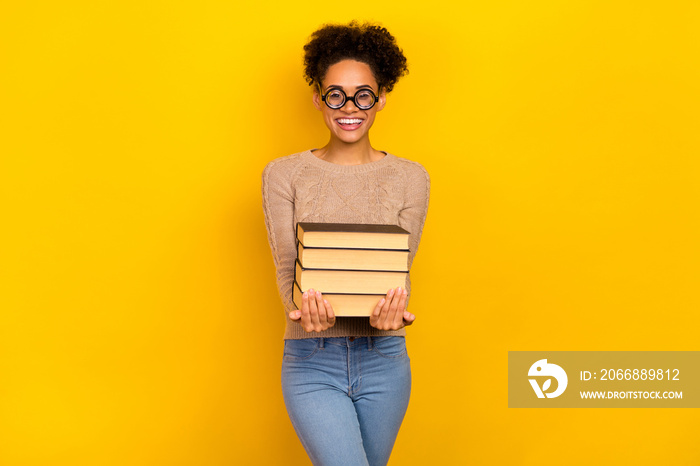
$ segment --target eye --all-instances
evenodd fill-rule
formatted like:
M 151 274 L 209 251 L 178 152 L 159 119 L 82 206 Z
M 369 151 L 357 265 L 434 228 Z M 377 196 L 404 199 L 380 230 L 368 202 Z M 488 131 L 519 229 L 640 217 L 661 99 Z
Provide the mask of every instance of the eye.
M 355 99 L 358 104 L 364 107 L 368 107 L 374 104 L 375 101 L 375 97 L 371 91 L 367 90 L 361 90 L 357 92 Z

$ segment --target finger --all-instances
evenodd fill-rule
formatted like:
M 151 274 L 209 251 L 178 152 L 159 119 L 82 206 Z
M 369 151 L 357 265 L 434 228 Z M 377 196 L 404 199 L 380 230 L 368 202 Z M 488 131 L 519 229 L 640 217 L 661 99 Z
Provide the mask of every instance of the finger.
M 398 311 L 398 306 L 402 291 L 402 287 L 397 287 L 394 291 L 393 297 L 387 313 L 385 323 L 386 329 L 390 330 L 394 329 L 394 323 L 396 319 L 396 315 Z
M 335 315 L 331 305 L 330 304 L 326 299 L 323 299 L 326 308 L 327 320 L 329 324 L 329 326 L 333 326 L 335 323 Z
M 316 295 L 315 297 L 316 292 L 313 290 L 309 290 L 309 310 L 310 322 L 311 330 L 319 331 L 320 325 L 317 305 L 316 302 Z
M 403 327 L 403 314 L 406 309 L 407 291 L 406 289 L 403 289 L 399 295 L 399 299 L 393 321 L 394 329 L 398 329 Z
M 321 326 L 321 330 L 327 329 L 327 315 L 325 305 L 320 291 L 317 291 L 315 296 L 316 302 L 316 306 L 318 311 L 318 315 L 319 325 Z
M 377 327 L 377 325 L 382 307 L 383 307 L 386 301 L 386 298 L 382 298 L 377 304 L 374 309 L 371 315 L 370 316 L 370 325 L 374 327 Z M 388 292 L 387 295 L 388 297 Z
M 301 318 L 301 311 L 299 310 L 294 310 L 290 312 L 289 315 L 290 320 L 297 321 L 299 321 Z
M 387 295 L 387 300 L 382 308 L 378 321 L 378 328 L 384 330 L 388 329 L 387 325 L 390 321 L 389 316 L 391 312 L 391 306 L 394 305 L 394 301 L 396 293 L 396 289 L 390 289 Z
M 407 311 L 404 311 L 404 317 L 403 315 L 404 321 L 404 325 L 407 326 L 413 324 L 413 323 L 415 320 L 416 316 L 413 314 Z
M 308 332 L 312 331 L 311 324 L 310 312 L 309 305 L 310 307 L 309 300 L 309 293 L 311 290 L 303 293 L 302 301 L 301 318 L 301 324 L 305 331 Z

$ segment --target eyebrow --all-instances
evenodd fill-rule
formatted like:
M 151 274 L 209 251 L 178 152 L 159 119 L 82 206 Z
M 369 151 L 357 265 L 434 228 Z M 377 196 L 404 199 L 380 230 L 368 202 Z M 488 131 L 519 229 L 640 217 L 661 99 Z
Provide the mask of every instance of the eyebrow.
M 331 89 L 339 89 L 344 90 L 344 86 L 338 85 L 333 84 L 326 87 L 326 91 L 330 90 Z M 356 89 L 368 88 L 371 90 L 373 90 L 372 86 L 368 84 L 357 85 Z

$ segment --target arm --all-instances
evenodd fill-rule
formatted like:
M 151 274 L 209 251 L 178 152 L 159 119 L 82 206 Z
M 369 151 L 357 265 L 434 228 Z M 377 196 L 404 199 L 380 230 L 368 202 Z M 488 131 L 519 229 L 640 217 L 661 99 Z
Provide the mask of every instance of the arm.
M 294 276 L 294 263 L 296 256 L 296 247 L 294 217 L 294 195 L 292 183 L 294 165 L 285 158 L 272 161 L 265 168 L 262 175 L 262 186 L 263 208 L 269 243 L 275 265 L 278 290 L 286 309 L 294 308 L 292 301 L 292 291 Z
M 297 253 L 296 244 L 296 225 L 294 211 L 294 191 L 293 186 L 294 166 L 289 159 L 280 159 L 269 163 L 263 171 L 262 182 L 263 207 L 269 242 L 275 264 L 278 289 L 286 309 L 291 309 L 295 307 L 292 301 L 292 291 L 294 276 L 294 265 Z M 288 315 L 291 320 L 299 322 L 306 332 L 316 331 L 320 332 L 334 325 L 335 317 L 330 304 L 322 297 L 321 293 L 310 290 L 303 294 L 301 310 L 290 311 Z
M 413 260 L 418 249 L 428 209 L 430 193 L 430 179 L 428 174 L 422 165 L 414 162 L 409 162 L 406 172 L 406 179 L 404 201 L 404 206 L 399 213 L 399 225 L 410 233 L 409 242 L 409 249 L 410 249 L 408 266 L 410 271 Z
M 413 162 L 407 162 L 404 201 L 404 205 L 399 214 L 399 225 L 410 233 L 409 242 L 410 252 L 408 262 L 409 271 L 419 245 L 428 209 L 430 190 L 430 179 L 428 173 L 420 164 Z M 381 330 L 396 330 L 412 324 L 416 317 L 406 310 L 408 298 L 407 290 L 400 288 L 389 290 L 388 294 L 376 306 L 370 318 L 370 325 Z

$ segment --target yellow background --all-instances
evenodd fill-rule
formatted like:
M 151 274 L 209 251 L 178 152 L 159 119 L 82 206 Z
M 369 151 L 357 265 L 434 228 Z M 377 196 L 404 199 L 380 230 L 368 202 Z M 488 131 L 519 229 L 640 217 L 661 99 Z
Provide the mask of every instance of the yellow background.
M 432 176 L 431 207 L 413 272 L 412 311 L 419 316 L 408 337 L 414 377 L 411 403 L 392 456 L 392 464 L 573 464 L 699 464 L 697 409 L 507 409 L 507 350 L 698 350 L 699 123 L 700 39 L 696 1 L 543 1 L 338 3 L 182 1 L 4 2 L 0 24 L 0 132 L 2 215 L 0 358 L 0 465 L 148 465 L 309 464 L 284 410 L 280 387 L 283 316 L 261 210 L 260 173 L 270 159 L 326 144 L 327 133 L 302 76 L 301 49 L 309 34 L 323 22 L 370 19 L 382 22 L 397 38 L 410 60 L 410 74 L 398 84 L 372 130 L 374 147 L 423 163 Z

